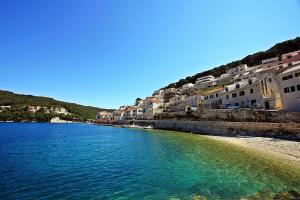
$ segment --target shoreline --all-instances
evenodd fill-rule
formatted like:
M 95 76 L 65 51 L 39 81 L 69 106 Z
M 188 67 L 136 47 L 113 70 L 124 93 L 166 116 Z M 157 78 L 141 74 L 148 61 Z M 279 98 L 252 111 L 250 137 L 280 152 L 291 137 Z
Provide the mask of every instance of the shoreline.
M 270 156 L 285 160 L 292 163 L 300 166 L 300 142 L 288 140 L 280 139 L 276 139 L 267 137 L 249 136 L 217 136 L 191 132 L 189 133 L 182 131 L 172 130 L 168 130 L 153 128 L 147 128 L 146 126 L 130 125 L 105 124 L 96 123 L 86 123 L 89 124 L 104 126 L 110 126 L 120 128 L 125 128 L 145 130 L 171 131 L 178 132 L 185 134 L 193 134 L 210 139 L 221 142 L 256 151 L 267 156 Z M 27 122 L 15 122 L 18 123 L 29 123 Z M 49 123 L 51 122 L 39 122 L 42 123 Z M 4 123 L 12 123 L 10 122 L 1 122 Z M 64 124 L 70 124 L 69 122 Z M 34 123 L 39 123 L 38 121 Z M 32 123 L 34 122 L 29 122 Z
M 194 133 L 192 132 L 188 133 L 186 132 L 173 130 L 175 132 L 179 132 L 185 134 L 193 134 L 197 135 L 217 141 L 222 142 L 255 151 L 266 156 L 270 156 L 284 160 L 300 166 L 300 142 L 288 140 L 280 139 L 276 139 L 267 137 L 249 136 L 217 136 L 204 134 Z M 119 125 L 112 125 L 112 124 L 108 126 L 123 128 L 138 129 L 146 130 L 143 126 Z M 168 131 L 172 131 L 172 130 L 168 130 L 151 128 L 150 130 Z M 98 124 L 101 125 L 103 124 Z
M 200 136 L 208 138 L 210 139 L 227 143 L 241 147 L 254 150 L 269 156 L 275 157 L 289 161 L 294 163 L 300 166 L 300 142 L 295 141 L 291 141 L 279 139 L 270 138 L 262 137 L 240 137 L 238 136 L 234 137 L 218 136 L 202 135 Z

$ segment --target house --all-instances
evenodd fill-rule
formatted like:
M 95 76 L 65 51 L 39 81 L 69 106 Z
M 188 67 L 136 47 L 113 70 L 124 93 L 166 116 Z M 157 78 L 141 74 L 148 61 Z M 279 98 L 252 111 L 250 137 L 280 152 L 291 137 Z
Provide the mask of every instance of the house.
M 185 100 L 186 105 L 190 106 L 192 108 L 197 108 L 200 102 L 204 100 L 204 96 L 202 94 L 195 92 L 191 94 L 186 97 Z
M 178 111 L 182 111 L 185 110 L 186 102 L 186 95 L 175 95 L 175 96 L 171 98 L 169 102 L 169 106 L 168 110 L 172 112 Z
M 215 78 L 214 76 L 210 75 L 208 76 L 206 76 L 198 78 L 195 84 L 195 87 L 199 89 L 203 89 L 207 87 L 209 87 L 215 85 L 216 85 Z
M 164 95 L 163 99 L 165 103 L 169 102 L 169 100 L 177 94 L 179 94 L 179 91 L 177 89 L 173 88 L 169 88 L 164 91 Z
M 135 104 L 133 105 L 138 106 L 139 106 L 143 104 L 144 100 L 140 98 L 138 98 L 135 100 Z
M 141 106 L 140 111 L 143 114 L 138 117 L 141 119 L 152 119 L 155 114 L 163 112 L 163 101 L 154 97 L 147 97 L 144 101 L 143 105 Z
M 185 84 L 181 87 L 179 91 L 180 91 L 180 94 L 186 94 L 191 92 L 194 88 L 194 84 L 190 83 L 186 83 L 188 84 Z
M 245 64 L 241 64 L 243 65 L 240 65 L 227 71 L 228 74 L 237 75 L 239 75 L 245 73 L 247 70 L 248 72 L 248 66 Z
M 120 120 L 131 120 L 133 119 L 132 112 L 132 110 L 135 108 L 132 106 L 127 106 L 122 112 Z
M 113 117 L 112 113 L 105 111 L 100 111 L 102 112 L 98 112 L 96 116 L 96 121 L 99 122 L 104 122 L 110 120 L 114 119 L 113 118 Z
M 234 76 L 232 74 L 226 73 L 224 74 L 223 74 L 219 77 L 215 79 L 215 81 L 217 84 L 221 84 L 230 83 L 234 80 Z
M 287 63 L 287 64 L 299 61 L 300 59 L 300 50 L 299 50 L 297 51 L 296 51 L 284 54 L 281 57 L 281 59 L 283 63 Z
M 222 95 L 222 107 L 225 108 L 232 107 L 232 106 L 244 108 L 272 109 L 278 109 L 281 107 L 281 103 L 279 91 L 276 81 L 276 77 L 271 73 L 267 73 L 260 76 L 242 80 L 233 84 L 226 86 L 223 94 Z
M 288 111 L 295 111 L 299 112 L 300 110 L 300 65 L 298 65 L 284 71 L 277 75 L 277 78 L 279 90 L 281 98 L 282 105 L 282 109 Z
M 204 108 L 212 108 L 210 109 L 220 108 L 222 104 L 222 100 L 221 96 L 224 89 L 223 87 L 218 87 L 211 90 L 207 91 L 206 90 L 203 94 L 204 98 Z

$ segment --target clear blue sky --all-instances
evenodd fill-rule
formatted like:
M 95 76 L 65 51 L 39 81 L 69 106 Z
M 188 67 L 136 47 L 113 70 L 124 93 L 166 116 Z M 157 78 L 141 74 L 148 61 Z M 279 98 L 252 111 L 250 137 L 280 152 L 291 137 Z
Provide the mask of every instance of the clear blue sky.
M 125 0 L 0 0 L 0 89 L 10 90 L 14 92 L 52 97 L 58 99 L 88 105 L 110 108 L 115 108 L 123 104 L 132 104 L 135 98 L 151 95 L 153 91 L 179 79 L 234 60 L 255 52 L 268 49 L 275 43 L 300 36 L 300 0 L 225 0 Z

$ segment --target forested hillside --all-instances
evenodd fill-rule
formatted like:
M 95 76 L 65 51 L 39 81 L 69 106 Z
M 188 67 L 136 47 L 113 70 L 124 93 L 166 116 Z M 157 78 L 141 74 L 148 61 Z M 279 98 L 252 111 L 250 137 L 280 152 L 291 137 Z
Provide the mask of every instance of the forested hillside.
M 108 111 L 112 111 L 112 109 L 106 109 L 89 106 L 85 106 L 73 103 L 58 101 L 52 98 L 27 95 L 16 94 L 12 92 L 0 90 L 0 120 L 5 121 L 50 121 L 51 118 L 57 116 L 69 120 L 85 121 L 87 119 L 94 119 L 97 112 L 104 110 Z M 58 113 L 57 109 L 58 110 L 62 109 L 63 107 L 66 111 L 66 113 Z
M 169 84 L 169 85 L 165 87 L 166 88 L 164 89 L 173 87 L 178 88 L 187 83 L 195 83 L 197 79 L 198 78 L 209 75 L 214 75 L 212 76 L 218 77 L 222 74 L 223 74 L 228 70 L 232 68 L 234 68 L 240 65 L 241 64 L 247 64 L 249 67 L 254 66 L 260 64 L 262 60 L 279 56 L 286 53 L 298 50 L 300 49 L 300 37 L 297 37 L 297 38 L 279 43 L 275 45 L 269 49 L 268 50 L 255 53 L 256 54 L 249 55 L 240 60 L 234 61 L 230 63 L 216 67 L 210 70 L 199 73 L 192 76 L 189 76 L 184 79 L 180 79 L 178 82 Z

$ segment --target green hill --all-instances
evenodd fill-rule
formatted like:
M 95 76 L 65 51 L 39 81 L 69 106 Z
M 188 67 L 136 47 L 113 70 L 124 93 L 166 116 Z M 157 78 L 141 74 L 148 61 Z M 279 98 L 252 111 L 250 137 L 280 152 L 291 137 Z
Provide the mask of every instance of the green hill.
M 0 121 L 49 121 L 53 117 L 59 117 L 66 120 L 85 121 L 88 119 L 94 119 L 97 113 L 97 112 L 105 110 L 106 111 L 112 111 L 112 109 L 106 109 L 89 106 L 85 106 L 73 103 L 70 103 L 56 100 L 52 98 L 36 96 L 28 95 L 16 94 L 12 92 L 0 90 Z M 65 109 L 67 113 L 58 113 L 57 109 L 58 110 L 62 108 Z
M 227 71 L 232 68 L 234 68 L 242 64 L 247 64 L 249 67 L 254 66 L 260 64 L 262 60 L 279 56 L 286 53 L 298 50 L 300 49 L 300 37 L 297 37 L 297 38 L 279 43 L 275 45 L 269 49 L 268 50 L 255 53 L 256 54 L 249 55 L 240 60 L 234 61 L 230 63 L 216 67 L 210 70 L 199 73 L 192 76 L 189 76 L 183 79 L 181 79 L 177 82 L 175 83 L 171 83 L 163 89 L 175 87 L 173 88 L 178 88 L 187 83 L 195 83 L 198 78 L 209 75 L 214 75 L 212 76 L 218 77 L 222 74 L 223 74 Z

